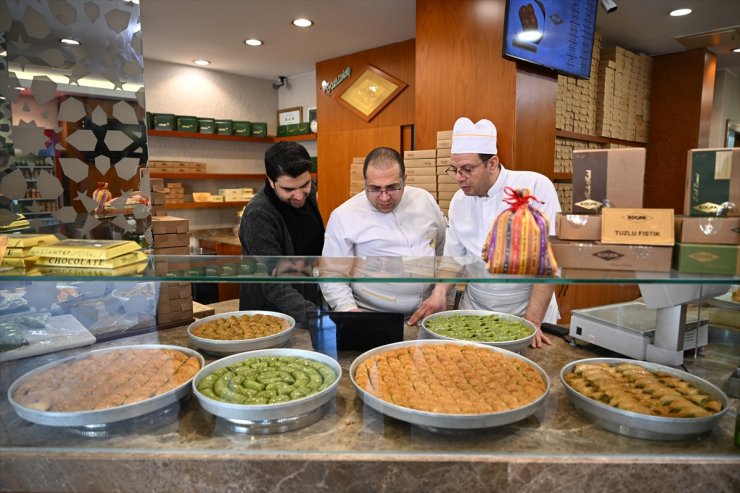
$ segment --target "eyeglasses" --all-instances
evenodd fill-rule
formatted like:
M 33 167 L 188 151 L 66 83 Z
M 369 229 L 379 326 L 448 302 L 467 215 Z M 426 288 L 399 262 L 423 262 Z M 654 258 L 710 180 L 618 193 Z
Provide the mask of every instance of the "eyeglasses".
M 456 177 L 459 172 L 464 178 L 470 177 L 474 169 L 475 169 L 481 165 L 486 161 L 484 159 L 477 164 L 473 166 L 469 166 L 458 168 L 451 166 L 445 170 L 448 175 L 453 178 L 457 178 Z
M 404 181 L 402 180 L 396 184 L 392 184 L 386 187 L 381 187 L 370 185 L 366 185 L 365 190 L 368 194 L 375 195 L 380 195 L 385 192 L 390 195 L 394 193 L 398 192 L 402 189 L 404 185 Z

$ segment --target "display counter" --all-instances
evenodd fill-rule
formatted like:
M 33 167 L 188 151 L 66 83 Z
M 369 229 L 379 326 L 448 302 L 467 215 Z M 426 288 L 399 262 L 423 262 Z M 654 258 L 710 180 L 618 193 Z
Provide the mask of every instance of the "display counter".
M 359 352 L 334 353 L 343 371 L 336 394 L 317 421 L 297 430 L 265 435 L 243 433 L 239 426 L 211 415 L 192 397 L 131 421 L 97 428 L 44 426 L 20 419 L 8 401 L 7 391 L 12 382 L 33 368 L 69 355 L 115 345 L 164 344 L 193 347 L 185 326 L 101 342 L 96 344 L 2 363 L 0 367 L 0 491 L 199 491 L 585 491 L 736 491 L 740 480 L 740 449 L 733 444 L 739 400 L 730 398 L 730 409 L 711 432 L 692 440 L 658 441 L 633 438 L 604 430 L 575 411 L 559 379 L 560 368 L 576 359 L 616 355 L 593 345 L 573 345 L 558 336 L 545 349 L 526 348 L 522 354 L 544 368 L 552 387 L 544 402 L 533 415 L 510 425 L 480 430 L 431 430 L 390 418 L 364 405 L 349 379 L 349 367 Z M 354 281 L 529 282 L 604 284 L 608 283 L 689 284 L 738 284 L 736 278 L 635 273 L 566 273 L 549 279 L 490 275 L 472 265 L 463 272 L 450 270 L 453 260 L 351 259 L 352 267 L 342 276 L 336 263 L 330 272 L 316 260 L 308 278 L 291 273 L 274 278 L 269 269 L 249 264 L 256 258 L 154 258 L 143 275 L 103 281 L 110 282 L 193 280 L 241 282 L 322 282 Z M 685 354 L 685 370 L 723 388 L 740 361 L 740 349 L 732 337 L 710 335 L 710 343 L 700 351 Z M 0 287 L 9 289 L 23 283 L 70 282 L 70 277 L 30 278 L 8 272 Z M 291 337 L 286 347 L 312 349 L 308 331 L 298 328 Z M 216 305 L 219 312 L 236 310 L 236 301 Z M 406 327 L 404 340 L 413 340 L 419 336 L 415 327 Z M 256 262 L 267 267 L 285 259 Z M 207 363 L 215 358 L 204 353 Z

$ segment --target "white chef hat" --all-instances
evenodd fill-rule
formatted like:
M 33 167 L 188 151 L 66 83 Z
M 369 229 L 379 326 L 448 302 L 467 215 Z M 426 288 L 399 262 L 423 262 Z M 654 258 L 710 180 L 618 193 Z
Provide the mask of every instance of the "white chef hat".
M 454 154 L 473 153 L 486 154 L 497 154 L 497 130 L 493 123 L 487 119 L 483 119 L 474 124 L 469 118 L 462 117 L 457 119 L 453 127 L 451 153 Z

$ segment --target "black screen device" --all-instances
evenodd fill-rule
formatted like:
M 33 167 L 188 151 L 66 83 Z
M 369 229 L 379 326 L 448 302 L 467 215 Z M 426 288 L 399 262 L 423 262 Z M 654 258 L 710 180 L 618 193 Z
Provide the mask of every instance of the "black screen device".
M 402 313 L 392 312 L 343 312 L 319 311 L 307 313 L 307 323 L 313 348 L 321 352 L 345 351 L 365 351 L 380 346 L 403 341 L 404 333 L 404 317 Z

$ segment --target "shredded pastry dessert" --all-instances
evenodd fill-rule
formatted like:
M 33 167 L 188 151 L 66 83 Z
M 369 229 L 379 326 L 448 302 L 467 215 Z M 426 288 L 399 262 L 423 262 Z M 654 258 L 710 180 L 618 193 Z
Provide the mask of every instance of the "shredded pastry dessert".
M 192 333 L 196 336 L 209 339 L 222 340 L 234 340 L 253 339 L 277 334 L 287 329 L 289 324 L 287 320 L 282 318 L 263 314 L 232 316 L 212 320 L 196 327 L 192 329 Z
M 368 393 L 388 402 L 413 409 L 437 413 L 456 414 L 477 414 L 499 412 L 520 408 L 542 396 L 546 389 L 546 384 L 535 368 L 523 361 L 489 349 L 469 345 L 449 344 L 419 344 L 379 353 L 364 360 L 358 365 L 355 376 L 356 383 Z
M 666 372 L 653 372 L 637 364 L 627 363 L 612 365 L 605 363 L 581 363 L 576 365 L 573 372 L 564 377 L 571 387 L 585 396 L 623 410 L 652 415 L 667 417 L 678 417 L 693 418 L 713 415 L 721 410 L 721 403 L 713 399 L 703 391 L 687 381 Z
M 172 349 L 148 349 L 123 349 L 94 354 L 52 367 L 25 380 L 16 389 L 13 398 L 22 406 L 47 412 L 73 412 L 105 409 L 138 402 L 164 393 L 190 380 L 200 369 L 200 363 L 197 358 Z

